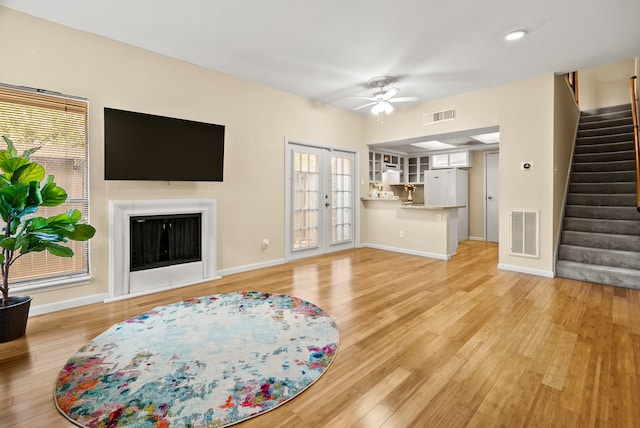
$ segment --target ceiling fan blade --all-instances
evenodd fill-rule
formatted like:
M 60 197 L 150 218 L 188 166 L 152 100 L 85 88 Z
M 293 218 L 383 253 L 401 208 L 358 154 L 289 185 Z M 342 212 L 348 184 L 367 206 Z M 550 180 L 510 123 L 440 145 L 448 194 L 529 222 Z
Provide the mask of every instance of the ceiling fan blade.
M 362 99 L 372 101 L 378 101 L 378 99 L 376 98 L 370 97 L 354 96 L 353 96 L 349 98 L 351 98 Z
M 395 87 L 391 87 L 383 94 L 382 98 L 385 100 L 389 100 L 399 92 L 399 89 Z
M 417 101 L 420 99 L 417 97 L 399 97 L 395 98 L 392 98 L 387 101 L 391 102 L 412 102 Z
M 353 109 L 354 111 L 357 110 L 371 106 L 377 104 L 377 101 L 373 101 L 373 102 L 368 103 L 360 106 Z

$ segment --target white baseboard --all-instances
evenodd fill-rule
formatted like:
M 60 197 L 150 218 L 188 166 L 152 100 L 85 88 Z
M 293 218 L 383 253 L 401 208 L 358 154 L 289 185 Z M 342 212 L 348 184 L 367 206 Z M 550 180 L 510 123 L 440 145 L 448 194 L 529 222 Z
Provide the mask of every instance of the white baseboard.
M 483 237 L 479 237 L 469 236 L 468 240 L 475 241 L 485 241 L 487 240 Z
M 46 304 L 31 306 L 29 312 L 30 317 L 63 310 L 87 305 L 97 303 L 101 303 L 108 297 L 108 293 L 101 293 L 62 301 Z
M 280 265 L 285 263 L 285 259 L 276 259 L 270 261 L 253 264 L 241 266 L 236 267 L 227 269 L 219 270 L 218 273 L 223 276 L 239 273 L 246 272 L 259 269 L 269 267 Z
M 545 277 L 551 278 L 555 277 L 554 271 L 549 271 L 537 269 L 528 268 L 520 266 L 504 264 L 499 262 L 498 267 L 499 269 L 511 271 L 528 274 Z
M 375 244 L 364 243 L 360 245 L 360 247 L 371 248 L 389 251 L 406 254 L 442 260 L 448 260 L 457 253 L 448 254 L 450 255 L 412 250 L 401 248 Z

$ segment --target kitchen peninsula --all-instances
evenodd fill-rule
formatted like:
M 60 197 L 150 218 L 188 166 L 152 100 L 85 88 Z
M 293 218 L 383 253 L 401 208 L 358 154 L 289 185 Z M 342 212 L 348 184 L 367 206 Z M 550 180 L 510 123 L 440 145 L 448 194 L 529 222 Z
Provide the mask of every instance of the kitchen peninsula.
M 369 247 L 446 260 L 450 259 L 456 253 L 458 242 L 457 219 L 458 209 L 465 206 L 432 206 L 421 204 L 409 204 L 397 198 L 361 198 L 361 203 L 365 205 L 362 214 L 362 221 L 363 235 L 368 238 L 363 244 Z

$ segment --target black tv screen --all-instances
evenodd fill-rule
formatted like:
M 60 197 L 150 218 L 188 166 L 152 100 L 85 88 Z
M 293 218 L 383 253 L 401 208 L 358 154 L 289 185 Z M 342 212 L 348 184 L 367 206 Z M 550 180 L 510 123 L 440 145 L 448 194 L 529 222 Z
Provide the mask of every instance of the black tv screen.
M 168 181 L 223 181 L 225 126 L 200 122 L 108 108 L 104 108 L 105 156 L 105 180 L 145 180 Z

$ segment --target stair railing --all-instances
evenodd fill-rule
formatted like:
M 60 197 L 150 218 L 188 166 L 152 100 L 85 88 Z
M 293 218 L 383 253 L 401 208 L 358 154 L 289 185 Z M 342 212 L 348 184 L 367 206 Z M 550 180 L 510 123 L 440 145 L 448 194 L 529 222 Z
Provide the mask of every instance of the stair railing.
M 638 124 L 637 98 L 636 91 L 636 82 L 637 76 L 632 76 L 630 79 L 630 86 L 632 102 L 631 101 L 632 108 L 633 126 L 635 146 L 635 155 L 636 177 L 637 208 L 640 213 L 640 142 Z
M 567 79 L 569 86 L 571 89 L 576 104 L 579 104 L 579 95 L 578 78 L 578 74 L 577 70 L 572 72 L 567 73 Z

